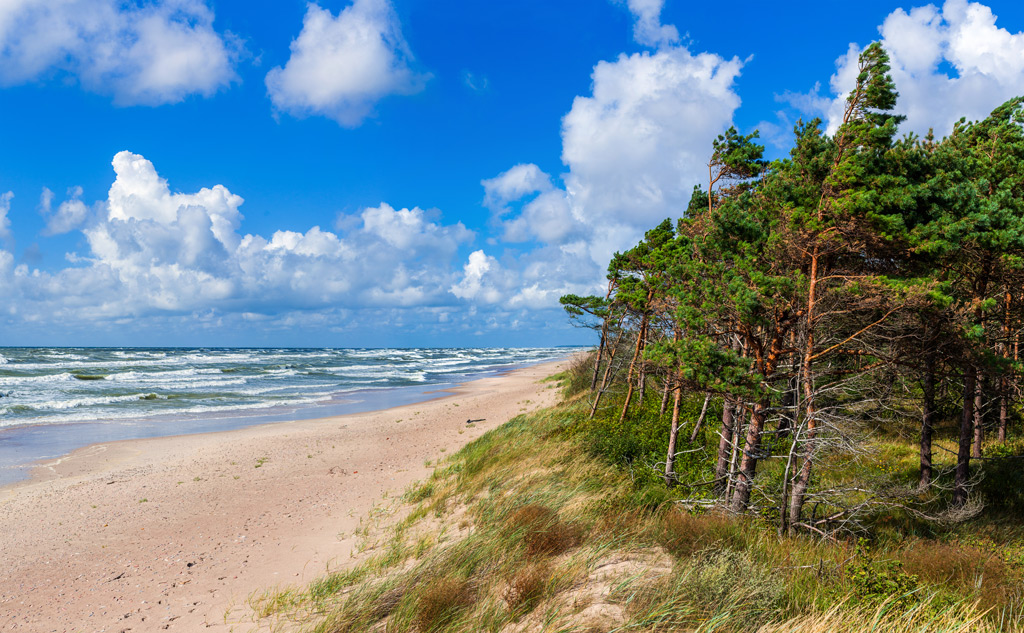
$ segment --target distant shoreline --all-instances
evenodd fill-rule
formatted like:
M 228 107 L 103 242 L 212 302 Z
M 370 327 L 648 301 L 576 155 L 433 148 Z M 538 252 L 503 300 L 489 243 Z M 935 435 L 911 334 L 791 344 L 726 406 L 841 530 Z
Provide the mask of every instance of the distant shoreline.
M 44 461 L 66 457 L 73 452 L 96 444 L 223 432 L 271 424 L 310 420 L 380 411 L 396 407 L 426 402 L 444 397 L 463 384 L 490 377 L 500 376 L 524 367 L 551 362 L 563 362 L 572 354 L 567 350 L 566 356 L 558 359 L 503 366 L 462 376 L 457 381 L 390 387 L 368 388 L 336 392 L 327 402 L 305 405 L 284 405 L 272 408 L 253 410 L 227 408 L 204 415 L 185 416 L 170 413 L 134 419 L 81 421 L 63 423 L 29 424 L 0 428 L 0 490 L 30 479 L 32 469 Z M 254 349 L 250 348 L 218 348 L 223 349 Z

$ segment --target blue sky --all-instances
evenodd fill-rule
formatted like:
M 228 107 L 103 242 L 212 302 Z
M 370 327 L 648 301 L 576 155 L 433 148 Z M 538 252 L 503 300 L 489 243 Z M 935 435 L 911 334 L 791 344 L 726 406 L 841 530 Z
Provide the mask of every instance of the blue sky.
M 745 132 L 759 127 L 773 157 L 785 154 L 792 122 L 817 115 L 832 123 L 862 47 L 879 38 L 890 50 L 907 131 L 947 130 L 959 116 L 979 117 L 1024 88 L 1024 9 L 1017 2 L 906 4 L 890 2 L 715 5 L 674 0 L 518 0 L 511 2 L 380 0 L 254 3 L 192 0 L 51 0 L 5 3 L 0 15 L 0 345 L 291 345 L 314 346 L 545 345 L 590 342 L 588 333 L 571 328 L 556 302 L 561 293 L 600 293 L 608 255 L 630 245 L 660 218 L 677 216 L 704 171 L 711 139 L 732 123 Z

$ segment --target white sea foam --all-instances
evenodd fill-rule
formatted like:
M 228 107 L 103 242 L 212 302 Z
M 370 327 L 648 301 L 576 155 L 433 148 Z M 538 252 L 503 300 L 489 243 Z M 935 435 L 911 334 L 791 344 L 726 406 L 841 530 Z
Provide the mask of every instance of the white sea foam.
M 71 409 L 101 405 L 106 405 L 121 402 L 128 402 L 141 400 L 150 394 L 140 393 L 136 394 L 117 396 L 103 396 L 95 397 L 75 398 L 56 401 L 49 401 L 37 403 L 28 406 L 40 411 L 47 411 Z
M 262 349 L 57 349 L 6 348 L 0 356 L 0 391 L 3 395 L 0 427 L 94 421 L 128 423 L 132 420 L 157 418 L 156 424 L 173 424 L 174 418 L 226 415 L 231 411 L 258 411 L 277 407 L 306 408 L 352 391 L 386 389 L 403 385 L 436 383 L 457 380 L 459 376 L 486 372 L 502 367 L 564 356 L 567 350 L 537 349 L 328 349 L 324 350 Z M 76 379 L 75 375 L 88 375 L 91 379 Z
M 35 376 L 10 376 L 0 377 L 0 386 L 12 386 L 26 384 L 55 383 L 62 382 L 68 382 L 77 380 L 71 373 L 65 372 L 55 374 L 47 374 Z

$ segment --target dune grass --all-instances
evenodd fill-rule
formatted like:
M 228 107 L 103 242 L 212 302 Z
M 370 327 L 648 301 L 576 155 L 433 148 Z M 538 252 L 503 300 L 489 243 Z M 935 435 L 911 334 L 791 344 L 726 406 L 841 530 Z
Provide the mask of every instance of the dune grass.
M 406 491 L 400 508 L 379 526 L 363 530 L 362 557 L 353 568 L 329 574 L 306 587 L 281 589 L 252 597 L 253 617 L 265 628 L 333 633 L 364 631 L 410 632 L 451 631 L 761 631 L 765 633 L 835 631 L 1020 631 L 1023 557 L 1015 526 L 995 524 L 970 532 L 972 539 L 957 531 L 907 533 L 896 515 L 878 538 L 829 542 L 806 537 L 780 538 L 764 518 L 688 512 L 637 470 L 615 464 L 587 445 L 595 436 L 586 430 L 586 406 L 569 398 L 562 406 L 516 417 L 437 464 L 433 476 Z M 883 450 L 897 478 L 912 456 L 896 441 Z M 565 375 L 563 385 L 580 377 Z M 900 538 L 885 537 L 887 529 Z

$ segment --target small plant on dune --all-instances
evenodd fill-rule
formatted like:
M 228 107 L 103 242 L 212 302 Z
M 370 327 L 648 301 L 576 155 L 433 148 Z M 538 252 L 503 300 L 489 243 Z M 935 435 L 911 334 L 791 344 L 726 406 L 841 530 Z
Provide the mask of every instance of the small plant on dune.
M 579 529 L 562 521 L 554 510 L 538 504 L 529 504 L 521 507 L 512 513 L 508 521 L 510 528 L 521 533 L 528 557 L 543 555 L 558 555 L 577 545 L 580 540 Z
M 855 560 L 846 570 L 847 576 L 854 588 L 851 599 L 855 602 L 874 605 L 889 601 L 893 606 L 906 607 L 919 601 L 914 594 L 919 587 L 918 576 L 904 572 L 902 561 L 892 560 L 877 560 L 871 554 L 870 547 L 865 539 L 859 539 Z
M 551 575 L 551 569 L 549 564 L 544 562 L 530 564 L 516 572 L 510 579 L 502 597 L 511 612 L 518 616 L 529 612 L 542 598 Z
M 458 614 L 473 603 L 473 593 L 468 582 L 450 578 L 443 578 L 429 585 L 419 596 L 415 621 L 416 630 L 422 633 L 431 633 L 437 631 L 441 631 L 456 618 Z
M 411 504 L 418 503 L 432 496 L 434 489 L 433 483 L 429 481 L 412 487 L 402 496 L 404 501 Z
M 562 380 L 564 394 L 568 398 L 586 391 L 590 388 L 595 354 L 591 353 L 584 354 L 580 353 L 573 356 L 570 361 L 568 368 L 556 377 Z

